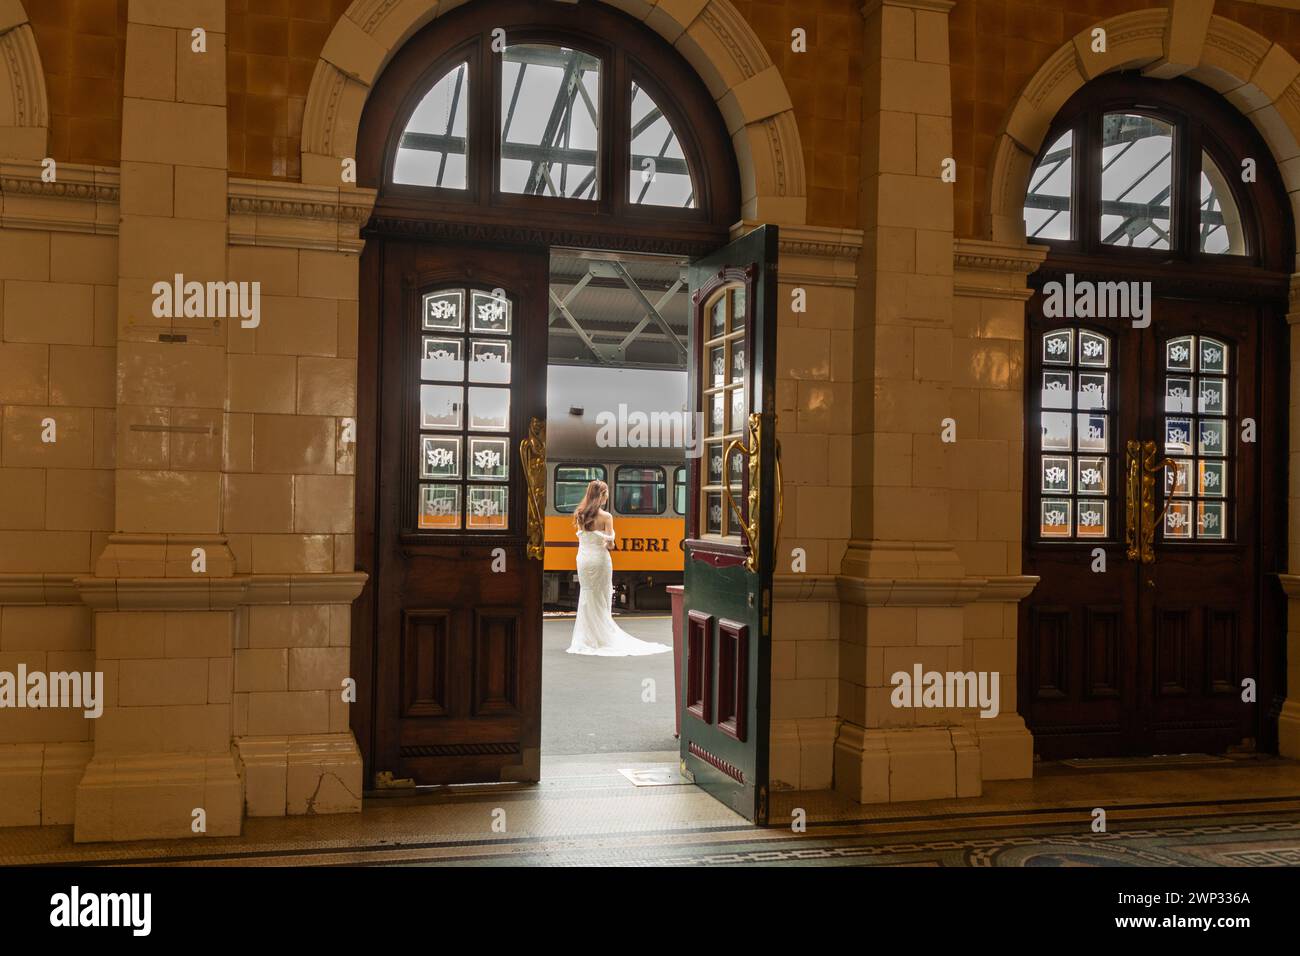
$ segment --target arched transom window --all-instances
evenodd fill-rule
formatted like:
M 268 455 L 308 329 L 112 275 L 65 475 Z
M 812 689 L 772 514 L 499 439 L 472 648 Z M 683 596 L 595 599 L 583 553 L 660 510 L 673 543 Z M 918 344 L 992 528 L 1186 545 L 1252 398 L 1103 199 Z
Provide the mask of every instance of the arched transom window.
M 1175 103 L 1145 102 L 1139 97 L 1128 101 L 1099 99 L 1073 112 L 1066 110 L 1054 126 L 1031 174 L 1023 211 L 1027 238 L 1067 245 L 1084 254 L 1142 250 L 1183 259 L 1255 255 L 1249 225 L 1242 220 L 1250 174 L 1246 156 L 1236 156 L 1202 116 Z
M 527 32 L 467 44 L 432 71 L 426 86 L 410 101 L 388 174 L 391 184 L 448 194 L 539 197 L 590 204 L 606 199 L 615 207 L 652 207 L 662 210 L 695 210 L 701 205 L 700 158 L 683 111 L 647 68 L 619 48 L 573 39 L 553 40 Z

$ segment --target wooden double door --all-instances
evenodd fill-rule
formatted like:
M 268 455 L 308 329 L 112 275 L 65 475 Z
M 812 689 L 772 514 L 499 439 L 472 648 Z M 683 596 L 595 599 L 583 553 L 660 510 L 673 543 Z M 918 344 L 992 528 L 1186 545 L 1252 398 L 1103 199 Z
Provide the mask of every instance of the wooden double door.
M 1135 328 L 1129 319 L 1078 320 L 1046 317 L 1041 292 L 1029 302 L 1026 345 L 1026 440 L 1024 572 L 1042 579 L 1020 608 L 1019 705 L 1043 758 L 1225 751 L 1258 743 L 1278 675 L 1270 629 L 1277 629 L 1274 552 L 1285 515 L 1284 405 L 1278 413 L 1276 341 L 1271 332 L 1272 307 L 1240 302 L 1154 299 L 1149 328 Z
M 360 336 L 357 507 L 357 564 L 371 576 L 354 612 L 353 664 L 363 696 L 352 715 L 372 786 L 538 780 L 540 771 L 542 602 L 549 249 L 383 240 L 373 240 L 362 260 L 363 314 L 374 317 Z M 684 635 L 681 652 L 680 765 L 685 774 L 749 819 L 763 821 L 766 811 L 772 552 L 779 518 L 775 432 L 775 227 L 760 227 L 690 266 L 690 407 L 702 456 L 691 460 Z M 600 681 L 599 657 L 588 662 Z

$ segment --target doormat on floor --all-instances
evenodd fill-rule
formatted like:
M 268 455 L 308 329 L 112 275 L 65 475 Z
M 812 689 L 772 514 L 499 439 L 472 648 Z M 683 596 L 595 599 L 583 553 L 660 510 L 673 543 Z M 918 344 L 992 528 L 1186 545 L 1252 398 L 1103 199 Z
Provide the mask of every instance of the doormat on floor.
M 1077 769 L 1124 769 L 1129 770 L 1226 764 L 1235 763 L 1230 758 L 1206 754 L 1173 754 L 1141 757 L 1081 758 L 1072 758 L 1059 761 L 1061 765 Z
M 620 769 L 619 773 L 628 779 L 636 787 L 658 786 L 671 786 L 686 785 L 692 782 L 680 775 L 677 767 L 671 763 L 644 768 L 636 769 Z

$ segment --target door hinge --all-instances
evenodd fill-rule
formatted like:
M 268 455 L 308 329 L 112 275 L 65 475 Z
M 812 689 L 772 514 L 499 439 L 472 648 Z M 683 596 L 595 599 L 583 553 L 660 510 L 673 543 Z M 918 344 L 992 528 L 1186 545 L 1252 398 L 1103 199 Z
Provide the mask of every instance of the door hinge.
M 392 771 L 377 771 L 374 777 L 374 789 L 378 790 L 399 789 L 412 789 L 416 786 L 413 778 L 394 778 Z

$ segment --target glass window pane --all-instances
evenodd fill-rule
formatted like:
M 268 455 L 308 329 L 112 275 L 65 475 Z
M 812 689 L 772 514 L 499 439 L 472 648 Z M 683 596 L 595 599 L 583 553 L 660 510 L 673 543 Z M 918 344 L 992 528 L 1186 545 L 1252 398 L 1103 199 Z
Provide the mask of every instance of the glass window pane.
M 706 452 L 707 460 L 707 468 L 706 485 L 718 485 L 722 484 L 723 464 L 723 455 L 724 447 L 722 443 L 708 443 Z
M 1199 371 L 1208 374 L 1227 374 L 1227 367 L 1228 347 L 1225 343 L 1212 339 L 1203 337 L 1199 344 Z
M 1084 366 L 1099 367 L 1103 368 L 1109 366 L 1109 339 L 1104 335 L 1083 330 L 1079 331 L 1079 363 Z
M 1068 412 L 1043 412 L 1041 416 L 1042 434 L 1042 446 L 1043 450 L 1066 451 L 1071 450 L 1071 439 L 1072 435 L 1071 416 Z
M 1226 411 L 1226 383 L 1225 379 L 1204 378 L 1200 380 L 1197 411 L 1203 414 L 1223 415 Z
M 688 486 L 687 471 L 685 467 L 677 467 L 674 472 L 673 480 L 674 484 L 674 510 L 679 515 L 685 515 L 687 506 L 687 498 Z
M 1042 460 L 1042 478 L 1041 491 L 1060 494 L 1069 493 L 1071 489 L 1071 459 L 1062 457 L 1044 456 Z
M 634 82 L 631 89 L 631 150 L 628 197 L 631 203 L 682 208 L 696 208 L 696 197 L 688 166 L 677 134 L 667 117 L 646 91 Z
M 491 431 L 505 431 L 509 430 L 510 390 L 502 388 L 488 388 L 470 387 L 469 392 L 469 428 Z
M 1208 497 L 1224 497 L 1226 489 L 1226 461 L 1206 461 L 1199 461 L 1199 481 L 1198 490 L 1200 495 Z
M 588 199 L 598 198 L 597 158 L 599 123 L 601 62 L 587 53 L 559 46 L 527 44 L 508 46 L 502 56 L 500 188 L 502 192 Z
M 471 299 L 471 311 L 470 332 L 475 333 L 494 333 L 509 334 L 511 330 L 512 304 L 500 289 L 493 292 L 473 291 Z
M 467 530 L 502 530 L 508 527 L 508 489 L 501 486 L 472 486 L 468 489 L 466 523 Z
M 463 328 L 463 311 L 464 293 L 460 289 L 427 294 L 423 296 L 422 310 L 424 330 L 458 331 Z
M 1175 459 L 1175 468 L 1165 468 L 1165 495 L 1172 497 L 1187 497 L 1192 495 L 1191 477 L 1192 471 L 1192 461 L 1188 459 Z
M 1202 455 L 1223 457 L 1226 453 L 1227 437 L 1227 422 L 1223 420 L 1207 420 L 1199 422 L 1198 452 Z
M 1109 451 L 1108 438 L 1108 423 L 1107 416 L 1103 414 L 1079 414 L 1078 419 L 1078 450 L 1099 451 Z
M 722 494 L 714 492 L 706 495 L 706 512 L 705 521 L 707 534 L 721 534 L 722 530 L 723 510 L 724 508 Z
M 1216 254 L 1243 255 L 1246 251 L 1240 214 L 1227 180 L 1209 154 L 1202 150 L 1201 156 L 1199 246 L 1201 252 Z
M 447 479 L 460 477 L 460 453 L 461 443 L 459 437 L 445 437 L 421 435 L 420 478 L 428 478 Z
M 1193 455 L 1192 440 L 1192 420 L 1185 418 L 1165 418 L 1165 431 L 1164 452 L 1173 455 Z
M 1172 188 L 1173 126 L 1149 116 L 1124 113 L 1109 113 L 1102 118 L 1101 238 L 1103 243 L 1142 248 L 1170 249 L 1170 208 Z
M 458 386 L 421 385 L 420 390 L 421 422 L 419 427 L 429 429 L 457 429 L 461 427 L 464 396 L 464 389 Z
M 466 146 L 469 93 L 468 63 L 462 62 L 440 78 L 423 98 L 412 114 L 402 134 L 393 169 L 393 181 L 397 183 L 457 189 L 464 189 L 467 184 Z
M 440 381 L 459 382 L 464 380 L 464 368 L 462 358 L 462 342 L 457 339 L 446 339 L 424 336 L 422 342 L 421 379 L 428 381 Z
M 1170 503 L 1165 515 L 1164 536 L 1168 538 L 1183 539 L 1190 539 L 1192 535 L 1192 512 L 1193 504 L 1189 501 L 1175 502 Z
M 1104 494 L 1107 490 L 1107 457 L 1083 457 L 1078 460 L 1078 476 L 1077 489 L 1080 494 Z
M 1193 411 L 1191 394 L 1192 390 L 1192 379 L 1186 378 L 1171 377 L 1166 379 L 1165 412 L 1179 414 L 1189 414 Z
M 494 384 L 509 384 L 511 377 L 510 354 L 510 344 L 506 342 L 473 340 L 471 344 L 471 358 L 469 366 L 469 381 Z
M 1040 535 L 1046 537 L 1069 537 L 1071 530 L 1072 501 L 1068 499 L 1045 499 L 1041 500 L 1041 512 Z
M 1072 356 L 1073 330 L 1068 329 L 1061 329 L 1043 334 L 1043 362 L 1049 364 L 1071 364 Z
M 1199 502 L 1197 508 L 1197 536 L 1201 538 L 1220 539 L 1225 538 L 1225 513 L 1226 505 L 1222 502 Z
M 504 480 L 508 478 L 509 458 L 507 440 L 502 438 L 470 437 L 469 442 L 469 468 L 468 477 L 473 480 Z
M 731 383 L 743 383 L 745 376 L 745 362 L 746 346 L 744 340 L 732 340 L 731 345 Z
M 1103 500 L 1091 500 L 1083 499 L 1078 502 L 1078 525 L 1077 532 L 1080 537 L 1105 537 L 1107 533 L 1107 502 Z
M 723 385 L 726 379 L 726 368 L 725 349 L 722 345 L 710 349 L 710 376 L 711 387 L 717 387 Z
M 555 510 L 562 513 L 572 513 L 581 501 L 590 480 L 607 481 L 606 467 L 599 465 L 557 465 L 555 471 L 555 482 L 554 505 Z
M 1028 238 L 1051 239 L 1071 239 L 1071 208 L 1073 131 L 1067 131 L 1050 146 L 1031 175 L 1023 212 Z
M 1077 400 L 1077 407 L 1082 410 L 1105 410 L 1108 406 L 1108 386 L 1109 380 L 1108 373 L 1088 373 L 1080 372 L 1079 377 L 1079 384 Z
M 1166 369 L 1173 371 L 1193 371 L 1193 354 L 1192 337 L 1188 336 L 1174 339 L 1168 342 L 1166 348 Z
M 1069 409 L 1071 405 L 1071 394 L 1073 379 L 1073 373 L 1066 371 L 1054 371 L 1044 370 L 1041 402 L 1043 409 Z
M 662 514 L 666 507 L 667 490 L 665 473 L 662 468 L 620 466 L 616 471 L 614 495 L 614 511 L 624 515 L 653 515 Z
M 459 485 L 419 485 L 420 503 L 418 524 L 421 530 L 452 530 L 461 528 L 461 490 Z

